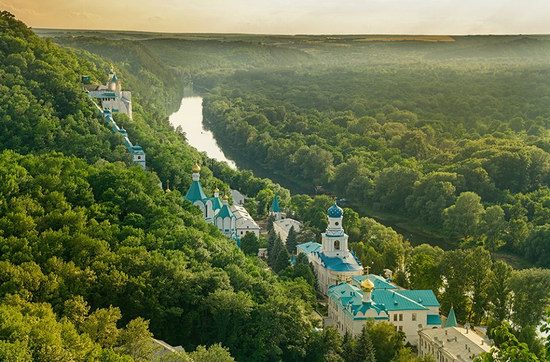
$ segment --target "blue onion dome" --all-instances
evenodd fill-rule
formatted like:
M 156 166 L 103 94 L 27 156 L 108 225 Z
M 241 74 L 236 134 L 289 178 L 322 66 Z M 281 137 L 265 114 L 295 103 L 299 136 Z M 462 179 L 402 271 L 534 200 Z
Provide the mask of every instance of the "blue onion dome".
M 343 209 L 338 206 L 336 202 L 327 210 L 328 217 L 337 218 L 342 217 L 343 213 Z

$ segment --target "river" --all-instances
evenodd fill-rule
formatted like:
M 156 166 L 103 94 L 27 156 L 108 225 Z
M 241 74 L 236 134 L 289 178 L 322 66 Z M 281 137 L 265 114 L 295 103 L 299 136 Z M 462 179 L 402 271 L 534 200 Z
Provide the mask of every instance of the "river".
M 228 158 L 221 149 L 215 139 L 211 131 L 204 129 L 203 123 L 202 102 L 202 97 L 196 96 L 190 96 L 182 99 L 179 109 L 169 117 L 170 124 L 175 128 L 180 127 L 185 134 L 189 144 L 201 152 L 205 152 L 209 158 L 219 161 L 225 161 L 231 168 L 236 169 L 236 165 L 234 161 Z
M 169 117 L 169 121 L 174 128 L 180 127 L 185 134 L 189 144 L 202 152 L 205 152 L 209 158 L 227 162 L 230 167 L 237 169 L 235 161 L 230 158 L 233 152 L 234 159 L 239 160 L 239 165 L 243 168 L 253 170 L 256 176 L 270 178 L 284 187 L 290 189 L 292 193 L 305 193 L 311 195 L 315 194 L 313 187 L 309 190 L 281 175 L 262 168 L 257 165 L 240 158 L 234 152 L 229 145 L 225 145 L 226 152 L 224 152 L 216 140 L 212 132 L 204 128 L 203 121 L 203 116 L 202 97 L 194 95 L 191 89 L 184 92 L 189 95 L 183 97 L 179 109 Z M 415 244 L 419 244 L 423 242 L 442 246 L 447 249 L 452 248 L 450 245 L 442 245 L 441 240 L 431 240 L 424 235 L 420 236 L 407 230 L 400 226 L 369 214 L 364 210 L 358 210 L 362 216 L 368 216 L 373 217 L 382 224 L 393 228 L 404 235 Z M 223 139 L 219 142 L 223 145 Z
M 180 126 L 185 133 L 188 143 L 200 151 L 206 153 L 208 157 L 221 161 L 225 161 L 232 169 L 238 169 L 234 160 L 238 160 L 242 169 L 251 169 L 256 176 L 269 178 L 289 189 L 294 193 L 306 193 L 310 195 L 314 195 L 314 189 L 306 190 L 303 186 L 293 182 L 284 176 L 263 168 L 238 157 L 238 152 L 231 149 L 230 145 L 225 145 L 226 153 L 222 150 L 211 131 L 205 129 L 203 125 L 203 116 L 202 97 L 193 94 L 192 87 L 185 91 L 188 95 L 183 98 L 179 109 L 168 118 L 174 128 Z M 379 217 L 361 208 L 356 208 L 360 215 L 372 217 L 385 226 L 391 227 L 399 233 L 403 235 L 414 245 L 425 243 L 439 246 L 445 249 L 454 249 L 456 245 L 446 240 L 426 234 L 417 230 L 411 230 L 405 225 L 395 221 Z M 520 258 L 508 254 L 500 253 L 495 257 L 505 260 L 516 268 L 522 268 L 531 265 Z M 219 140 L 222 145 L 223 140 Z

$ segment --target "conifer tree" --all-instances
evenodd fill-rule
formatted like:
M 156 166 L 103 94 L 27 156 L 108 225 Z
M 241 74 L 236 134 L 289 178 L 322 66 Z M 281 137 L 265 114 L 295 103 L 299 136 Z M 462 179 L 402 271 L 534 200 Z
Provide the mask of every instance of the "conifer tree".
M 268 232 L 272 232 L 273 230 L 273 222 L 275 221 L 275 217 L 272 215 L 270 215 L 267 220 L 267 228 Z
M 357 337 L 353 351 L 352 358 L 352 362 L 376 362 L 375 351 L 368 329 L 365 324 L 362 330 L 360 335 Z
M 345 361 L 346 362 L 352 362 L 352 360 L 354 353 L 354 342 L 355 342 L 352 336 L 347 332 L 346 332 L 343 338 L 342 347 L 342 355 Z
M 272 268 L 277 273 L 281 272 L 282 271 L 290 265 L 289 260 L 290 257 L 285 247 L 281 244 L 277 257 Z
M 273 253 L 276 240 L 278 236 L 277 235 L 273 230 L 271 230 L 268 232 L 267 243 L 268 263 L 269 264 L 271 265 L 271 261 Z
M 258 255 L 259 247 L 260 245 L 258 237 L 253 233 L 252 232 L 248 232 L 242 237 L 241 242 L 241 249 L 245 254 L 250 255 Z
M 276 234 L 271 251 L 272 252 L 268 252 L 268 262 L 271 267 L 273 267 L 279 253 L 282 248 L 285 248 L 279 236 L 277 235 Z
M 295 230 L 294 226 L 292 226 L 289 231 L 286 241 L 286 247 L 290 255 L 291 254 L 292 255 L 296 253 L 297 239 L 297 233 Z

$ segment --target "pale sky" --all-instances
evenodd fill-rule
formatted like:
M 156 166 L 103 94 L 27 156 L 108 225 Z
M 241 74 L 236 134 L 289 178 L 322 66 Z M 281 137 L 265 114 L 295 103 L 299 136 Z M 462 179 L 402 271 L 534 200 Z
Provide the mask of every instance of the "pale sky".
M 0 10 L 8 10 L 32 27 L 82 29 L 135 30 L 169 32 L 256 33 L 281 34 L 519 34 L 550 34 L 550 0 L 280 0 L 276 1 L 256 0 L 13 0 L 0 0 Z

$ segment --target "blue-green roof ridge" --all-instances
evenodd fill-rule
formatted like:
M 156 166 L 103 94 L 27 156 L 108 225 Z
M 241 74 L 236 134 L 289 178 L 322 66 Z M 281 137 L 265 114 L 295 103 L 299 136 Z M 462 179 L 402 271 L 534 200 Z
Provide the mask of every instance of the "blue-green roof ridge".
M 455 312 L 453 307 L 451 306 L 447 319 L 444 326 L 445 328 L 452 327 L 457 327 L 458 324 L 456 318 Z
M 271 206 L 271 211 L 275 213 L 276 213 L 280 212 L 279 197 L 277 193 L 273 199 Z
M 230 218 L 234 216 L 232 211 L 230 209 L 228 204 L 226 203 L 224 203 L 221 209 L 217 215 L 216 216 L 217 218 L 221 218 L 230 217 Z
M 186 196 L 186 199 L 193 203 L 197 201 L 201 201 L 206 199 L 207 198 L 205 194 L 199 181 L 193 181 L 190 187 L 187 192 Z

